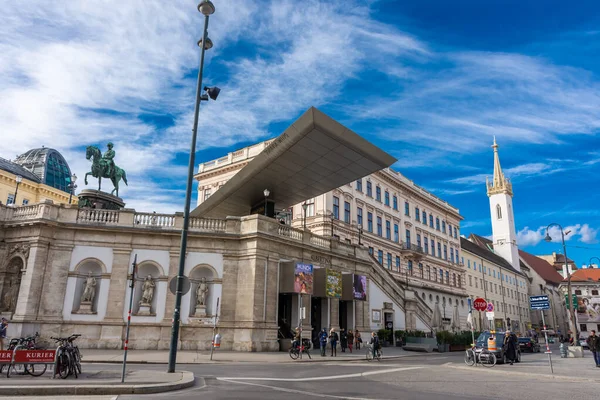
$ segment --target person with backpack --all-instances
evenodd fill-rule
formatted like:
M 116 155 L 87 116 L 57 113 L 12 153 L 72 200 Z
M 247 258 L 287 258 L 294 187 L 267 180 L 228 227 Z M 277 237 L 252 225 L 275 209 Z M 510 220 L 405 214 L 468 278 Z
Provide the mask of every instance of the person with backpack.
M 377 356 L 377 350 L 379 350 L 380 343 L 377 334 L 374 332 L 372 332 L 371 336 L 370 343 L 372 346 L 372 352 L 373 358 L 376 358 Z
M 326 347 L 328 339 L 328 335 L 326 329 L 327 328 L 323 328 L 319 334 L 318 336 L 319 340 L 321 354 L 322 358 L 326 356 Z
M 333 327 L 330 332 L 329 338 L 331 346 L 331 356 L 337 356 L 337 351 L 336 346 L 337 348 L 337 342 L 339 341 L 339 337 L 337 333 Z
M 340 333 L 340 339 L 341 351 L 344 352 L 345 352 L 347 347 L 348 347 L 348 335 L 344 328 L 341 328 Z

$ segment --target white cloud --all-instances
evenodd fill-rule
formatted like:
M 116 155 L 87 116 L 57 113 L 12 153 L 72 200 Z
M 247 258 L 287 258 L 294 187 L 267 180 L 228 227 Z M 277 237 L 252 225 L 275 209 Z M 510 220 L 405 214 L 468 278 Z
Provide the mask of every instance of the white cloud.
M 587 244 L 593 244 L 598 243 L 597 235 L 599 230 L 591 228 L 588 224 L 583 224 L 585 225 L 582 225 L 579 231 L 579 235 L 581 236 L 580 241 Z
M 543 227 L 536 230 L 532 230 L 528 227 L 526 227 L 518 232 L 517 233 L 517 244 L 521 247 L 534 246 L 538 244 L 539 242 L 543 240 L 544 236 L 542 232 Z
M 565 226 L 563 229 L 565 242 L 573 240 L 588 244 L 598 243 L 597 236 L 599 229 L 590 228 L 589 224 L 574 224 L 576 225 Z M 535 230 L 531 230 L 527 225 L 525 228 L 517 232 L 517 242 L 519 246 L 535 246 L 545 238 L 546 234 L 546 226 L 542 226 Z M 548 233 L 552 239 L 552 242 L 558 243 L 562 243 L 562 234 L 560 228 L 556 226 L 552 226 L 548 229 Z

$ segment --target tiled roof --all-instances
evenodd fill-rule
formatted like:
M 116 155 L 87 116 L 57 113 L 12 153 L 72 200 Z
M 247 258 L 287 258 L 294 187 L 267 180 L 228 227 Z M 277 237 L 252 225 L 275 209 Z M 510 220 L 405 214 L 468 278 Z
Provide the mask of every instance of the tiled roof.
M 32 181 L 36 183 L 41 183 L 41 179 L 28 170 L 21 166 L 15 163 L 0 157 L 0 170 L 3 170 L 13 174 L 22 176 L 25 179 Z
M 526 252 L 522 250 L 519 250 L 519 254 L 522 259 L 532 268 L 533 268 L 538 275 L 547 282 L 557 284 L 561 283 L 563 281 L 563 277 L 559 274 L 553 266 L 545 260 Z
M 468 251 L 479 256 L 488 261 L 496 264 L 519 275 L 523 275 L 523 273 L 515 270 L 511 264 L 507 262 L 504 258 L 496 254 L 490 250 L 486 247 L 482 246 L 478 243 L 471 242 L 471 241 L 461 236 L 461 249 Z M 488 240 L 483 238 L 481 239 Z
M 587 268 L 585 269 L 580 269 L 575 271 L 571 276 L 571 280 L 581 282 L 593 281 L 597 282 L 600 281 L 600 269 L 596 268 Z

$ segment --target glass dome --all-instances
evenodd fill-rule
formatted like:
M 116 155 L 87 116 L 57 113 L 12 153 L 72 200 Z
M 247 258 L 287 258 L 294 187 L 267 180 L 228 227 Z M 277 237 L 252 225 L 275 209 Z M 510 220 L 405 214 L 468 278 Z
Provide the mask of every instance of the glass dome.
M 69 193 L 69 185 L 71 182 L 71 177 L 72 173 L 68 164 L 62 155 L 54 149 L 42 147 L 37 149 L 30 150 L 16 158 L 13 163 L 18 164 L 30 171 L 40 178 L 42 183 L 60 190 Z

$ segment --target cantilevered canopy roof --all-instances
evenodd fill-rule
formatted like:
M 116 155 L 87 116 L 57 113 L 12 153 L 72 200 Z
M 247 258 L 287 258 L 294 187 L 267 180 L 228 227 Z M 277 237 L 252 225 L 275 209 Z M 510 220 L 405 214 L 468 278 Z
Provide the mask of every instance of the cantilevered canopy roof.
M 251 208 L 265 199 L 263 192 L 267 188 L 270 192 L 268 199 L 274 201 L 277 209 L 286 208 L 342 186 L 393 164 L 396 159 L 315 108 L 311 107 L 264 150 L 210 197 L 192 211 L 191 216 L 221 218 L 228 216 L 242 216 L 250 214 Z

